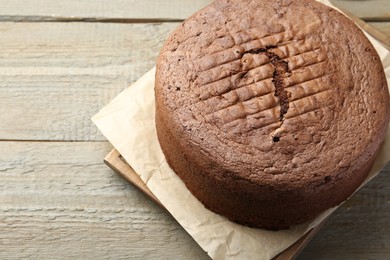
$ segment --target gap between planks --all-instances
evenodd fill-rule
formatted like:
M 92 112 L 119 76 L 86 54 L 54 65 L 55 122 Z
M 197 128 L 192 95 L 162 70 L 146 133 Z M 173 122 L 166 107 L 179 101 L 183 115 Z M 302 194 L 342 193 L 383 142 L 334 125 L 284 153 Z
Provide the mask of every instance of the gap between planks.
M 186 19 L 162 18 L 115 18 L 93 17 L 65 17 L 43 16 L 0 16 L 0 22 L 17 22 L 24 23 L 37 22 L 35 23 L 51 22 L 55 23 L 74 22 L 100 23 L 121 23 L 125 24 L 138 23 L 171 23 L 182 22 Z M 365 22 L 390 22 L 390 16 L 388 17 L 361 17 L 359 18 Z
M 71 0 L 54 2 L 49 0 L 23 1 L 4 0 L 0 0 L 0 20 L 14 21 L 15 18 L 23 19 L 27 21 L 37 20 L 44 18 L 53 20 L 66 18 L 75 19 L 90 18 L 99 20 L 100 18 L 109 19 L 161 19 L 184 19 L 212 2 L 212 0 L 172 0 L 168 1 L 156 0 L 144 0 L 140 1 L 134 0 L 117 0 L 115 1 L 101 0 L 90 1 L 86 0 Z M 330 0 L 334 5 L 346 11 L 353 13 L 357 16 L 376 20 L 374 21 L 390 18 L 390 4 L 388 0 Z
M 24 23 L 22 22 L 28 23 L 32 22 L 41 23 L 51 22 L 55 23 L 56 22 L 60 23 L 69 22 L 76 22 L 99 23 L 122 23 L 126 24 L 141 23 L 168 23 L 183 22 L 185 19 L 163 18 L 108 18 L 100 17 L 102 18 L 96 17 L 93 18 L 89 17 L 65 17 L 43 16 L 0 16 L 0 22 L 19 22 Z
M 109 142 L 106 140 L 67 140 L 31 140 L 25 139 L 27 140 L 21 139 L 0 139 L 0 142 L 27 142 L 32 143 L 30 142 L 37 143 L 98 143 Z

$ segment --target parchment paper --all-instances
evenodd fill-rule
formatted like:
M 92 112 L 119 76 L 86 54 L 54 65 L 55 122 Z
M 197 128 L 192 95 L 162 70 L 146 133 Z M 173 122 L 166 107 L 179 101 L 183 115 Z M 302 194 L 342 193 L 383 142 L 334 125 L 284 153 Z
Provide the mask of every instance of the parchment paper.
M 323 213 L 311 222 L 296 226 L 288 230 L 278 231 L 271 231 L 249 228 L 229 221 L 223 217 L 208 210 L 190 193 L 182 182 L 168 165 L 160 148 L 156 133 L 154 117 L 155 110 L 154 97 L 154 81 L 155 69 L 152 69 L 131 86 L 123 91 L 96 115 L 92 119 L 103 134 L 121 154 L 154 194 L 182 226 L 209 255 L 214 259 L 270 259 L 290 246 L 314 226 L 320 222 L 337 208 L 332 208 Z M 390 132 L 387 132 L 386 140 L 369 176 L 365 183 L 372 179 L 390 160 Z M 379 54 L 385 68 L 387 79 L 390 86 L 390 54 L 379 42 L 368 36 Z M 323 0 L 324 3 L 330 5 L 327 1 Z

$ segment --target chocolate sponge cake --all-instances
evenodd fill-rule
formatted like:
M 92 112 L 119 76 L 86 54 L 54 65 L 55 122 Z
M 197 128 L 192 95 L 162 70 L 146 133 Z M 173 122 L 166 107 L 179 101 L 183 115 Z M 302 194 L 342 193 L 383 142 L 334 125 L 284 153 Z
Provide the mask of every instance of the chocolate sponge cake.
M 389 121 L 389 97 L 386 80 L 378 54 L 359 28 L 350 20 L 340 13 L 313 0 L 217 0 L 188 19 L 169 37 L 160 54 L 157 65 L 155 88 L 156 104 L 156 123 L 159 142 L 169 164 L 190 190 L 207 208 L 226 217 L 231 220 L 248 226 L 270 229 L 283 229 L 312 219 L 324 210 L 337 205 L 349 197 L 367 177 L 385 135 Z

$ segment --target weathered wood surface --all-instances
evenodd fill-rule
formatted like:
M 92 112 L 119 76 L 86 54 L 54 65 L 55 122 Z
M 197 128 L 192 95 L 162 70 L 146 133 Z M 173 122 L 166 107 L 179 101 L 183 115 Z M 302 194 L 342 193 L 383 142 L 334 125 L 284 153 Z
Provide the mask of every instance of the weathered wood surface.
M 207 259 L 206 255 L 172 218 L 104 165 L 102 159 L 112 149 L 90 120 L 91 116 L 123 89 L 152 67 L 158 51 L 168 34 L 179 24 L 174 21 L 183 19 L 197 9 L 207 4 L 209 0 L 172 0 L 168 1 L 148 0 L 137 1 L 133 0 L 59 1 L 39 0 L 31 1 L 0 0 L 0 141 L 0 154 L 0 259 L 20 258 L 61 259 L 67 258 L 88 259 L 130 259 Z M 303 252 L 299 259 L 388 259 L 390 250 L 390 166 L 384 172 L 335 213 L 320 232 Z M 390 0 L 332 0 L 338 6 L 370 21 L 385 20 L 389 22 L 369 23 L 390 36 Z M 156 23 L 152 21 L 170 21 L 163 23 Z M 17 24 L 11 21 L 25 21 Z M 56 141 L 81 141 L 77 142 L 60 142 Z M 27 143 L 19 140 L 32 140 Z M 69 23 L 63 21 L 81 21 Z
M 114 1 L 106 0 L 93 0 L 95 1 L 81 0 L 53 1 L 49 0 L 40 0 L 30 1 L 0 0 L 0 21 L 58 21 L 81 20 L 83 19 L 93 21 L 97 20 L 108 21 L 116 20 L 121 22 L 136 20 L 170 20 L 185 19 L 194 12 L 212 2 L 212 0 L 144 0 L 140 1 L 136 0 L 118 0 Z M 381 20 L 390 17 L 390 1 L 386 0 L 330 0 L 337 6 L 367 20 Z
M 118 0 L 114 1 L 106 0 L 72 0 L 62 1 L 42 0 L 28 1 L 0 0 L 0 20 L 6 21 L 8 20 L 31 21 L 44 20 L 48 21 L 88 19 L 99 20 L 122 19 L 122 21 L 130 20 L 147 20 L 154 19 L 171 20 L 184 19 L 203 7 L 212 2 L 211 0 L 126 0 Z
M 151 259 L 161 258 L 166 259 L 207 259 L 206 255 L 185 231 L 163 210 L 156 206 L 146 197 L 104 164 L 102 159 L 112 148 L 108 142 L 76 142 L 72 143 L 56 142 L 0 142 L 0 259 L 19 259 L 23 258 L 42 259 Z
M 18 258 L 27 257 L 44 259 L 63 258 L 104 258 L 119 259 L 128 258 L 167 259 L 171 258 L 192 259 L 207 259 L 206 255 L 183 229 L 165 212 L 103 164 L 102 159 L 112 147 L 105 142 L 0 142 L 0 259 Z M 388 167 L 385 171 L 359 192 L 335 213 L 320 232 L 303 252 L 299 259 L 385 259 L 390 253 L 390 176 Z
M 153 67 L 160 48 L 169 33 L 178 25 L 177 23 L 147 24 L 81 23 L 9 23 L 2 22 L 0 26 L 0 139 L 37 140 L 106 140 L 89 119 L 122 90 L 138 79 L 143 74 Z

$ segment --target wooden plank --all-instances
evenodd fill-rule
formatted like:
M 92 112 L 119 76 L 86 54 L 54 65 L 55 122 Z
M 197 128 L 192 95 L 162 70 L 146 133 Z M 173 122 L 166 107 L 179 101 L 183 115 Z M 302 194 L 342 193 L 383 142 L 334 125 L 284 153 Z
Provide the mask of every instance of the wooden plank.
M 298 259 L 303 260 L 308 259 L 388 259 L 390 255 L 390 223 L 389 219 L 390 213 L 390 164 L 382 171 L 383 172 L 356 194 L 332 215 L 323 228 L 304 250 Z
M 0 142 L 0 259 L 20 259 L 24 258 L 43 259 L 106 259 L 159 259 L 162 255 L 166 259 L 208 259 L 206 255 L 185 231 L 163 210 L 156 206 L 145 196 L 117 174 L 105 166 L 102 159 L 112 148 L 107 142 Z
M 390 21 L 390 1 L 386 0 L 330 0 L 334 5 L 341 9 L 353 14 L 358 17 L 364 20 L 369 21 Z
M 50 20 L 76 18 L 96 18 L 100 20 L 111 19 L 137 19 L 141 20 L 150 19 L 158 19 L 169 20 L 184 19 L 190 16 L 190 15 L 213 1 L 209 0 L 171 0 L 167 1 L 161 0 L 118 0 L 114 1 L 108 0 L 96 0 L 92 1 L 86 0 L 78 0 L 56 1 L 46 0 L 26 1 L 0 0 L 0 20 L 25 20 L 29 21 L 34 20 Z
M 111 20 L 124 21 L 139 20 L 143 21 L 150 20 L 171 20 L 184 19 L 190 16 L 190 15 L 213 1 L 210 0 L 171 0 L 167 1 L 159 0 L 118 0 L 114 1 L 104 0 L 96 0 L 92 1 L 84 0 L 76 0 L 58 1 L 54 2 L 50 0 L 22 1 L 6 0 L 0 0 L 0 21 L 47 21 L 86 20 L 100 20 L 98 21 Z M 342 9 L 368 20 L 390 20 L 390 1 L 386 0 L 331 0 L 334 4 Z
M 177 27 L 178 23 L 150 24 L 112 24 L 90 23 L 0 23 L 0 123 L 0 139 L 47 140 L 106 140 L 89 119 L 96 113 L 123 89 L 127 87 L 147 71 L 153 67 L 160 48 L 171 31 Z
M 108 257 L 114 259 L 132 258 L 145 259 L 156 259 L 162 256 L 167 259 L 207 259 L 206 255 L 176 222 L 167 214 L 107 167 L 103 165 L 102 159 L 112 148 L 107 142 L 73 142 L 69 143 L 57 142 L 0 142 L 0 244 L 0 259 L 25 258 L 53 259 L 60 255 L 78 259 Z M 300 259 L 354 259 L 357 255 L 363 259 L 385 259 L 390 253 L 390 227 L 388 219 L 390 212 L 390 166 L 385 171 L 359 192 L 337 212 L 303 252 Z

